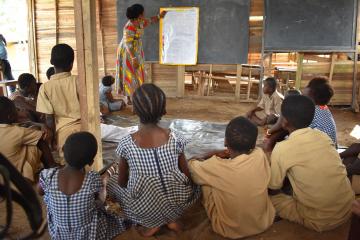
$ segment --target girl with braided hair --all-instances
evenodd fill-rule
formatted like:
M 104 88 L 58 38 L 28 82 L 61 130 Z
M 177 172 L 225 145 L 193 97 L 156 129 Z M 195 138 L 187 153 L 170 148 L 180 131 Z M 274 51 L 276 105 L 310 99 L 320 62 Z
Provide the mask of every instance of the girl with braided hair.
M 192 205 L 199 196 L 201 190 L 192 183 L 186 160 L 184 154 L 184 149 L 187 142 L 183 135 L 171 129 L 161 128 L 158 124 L 162 117 L 166 112 L 166 97 L 163 91 L 153 84 L 144 84 L 134 92 L 132 99 L 134 112 L 140 119 L 139 131 L 124 137 L 120 142 L 116 151 L 119 158 L 118 163 L 118 167 L 112 167 L 108 170 L 105 179 L 109 177 L 107 190 L 110 197 L 118 202 L 123 210 L 127 218 L 131 220 L 133 224 L 139 225 L 138 230 L 143 236 L 148 237 L 153 235 L 160 230 L 161 226 L 167 226 L 168 228 L 177 232 L 182 230 L 180 224 L 177 222 L 187 208 Z

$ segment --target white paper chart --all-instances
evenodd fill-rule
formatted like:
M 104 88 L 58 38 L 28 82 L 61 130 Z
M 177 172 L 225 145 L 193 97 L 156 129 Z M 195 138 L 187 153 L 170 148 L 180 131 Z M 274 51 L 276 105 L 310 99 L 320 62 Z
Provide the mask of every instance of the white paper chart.
M 194 65 L 197 63 L 198 47 L 199 10 L 200 8 L 194 7 L 188 8 L 161 8 L 160 11 L 168 11 L 164 18 L 160 22 L 160 62 L 161 64 L 172 65 Z

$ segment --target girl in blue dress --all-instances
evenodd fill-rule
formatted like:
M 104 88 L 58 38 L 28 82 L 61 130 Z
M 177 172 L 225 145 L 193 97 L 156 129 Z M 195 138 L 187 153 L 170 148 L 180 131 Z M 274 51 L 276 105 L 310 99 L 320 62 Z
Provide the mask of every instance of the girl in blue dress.
M 87 132 L 79 132 L 70 136 L 63 147 L 66 166 L 61 169 L 55 168 L 43 170 L 40 175 L 40 180 L 39 184 L 40 194 L 44 195 L 44 201 L 47 207 L 48 230 L 52 239 L 76 240 L 101 239 L 99 240 L 111 239 L 123 232 L 126 228 L 126 223 L 122 217 L 106 212 L 104 208 L 104 203 L 106 194 L 99 174 L 95 171 L 85 172 L 85 166 L 93 164 L 94 158 L 97 152 L 97 142 L 94 136 Z
M 177 220 L 183 215 L 184 211 L 194 203 L 199 196 L 200 190 L 191 180 L 187 162 L 184 155 L 184 149 L 187 142 L 185 138 L 179 133 L 170 129 L 161 128 L 158 124 L 162 116 L 166 114 L 166 97 L 163 91 L 153 84 L 144 84 L 134 92 L 132 101 L 135 114 L 139 117 L 141 123 L 138 131 L 133 134 L 124 137 L 120 142 L 116 151 L 119 158 L 118 167 L 113 167 L 109 169 L 107 174 L 111 176 L 108 182 L 108 192 L 110 197 L 114 199 L 119 203 L 127 218 L 134 224 L 138 225 L 138 230 L 143 236 L 148 237 L 153 235 L 160 230 L 161 226 L 167 226 L 168 228 L 177 232 L 181 230 L 181 226 Z

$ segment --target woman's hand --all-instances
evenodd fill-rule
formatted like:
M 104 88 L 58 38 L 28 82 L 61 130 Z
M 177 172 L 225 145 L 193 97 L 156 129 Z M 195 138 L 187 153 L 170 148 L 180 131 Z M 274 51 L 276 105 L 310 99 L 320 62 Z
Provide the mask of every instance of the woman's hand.
M 167 13 L 167 11 L 163 11 L 159 14 L 160 18 L 164 18 Z

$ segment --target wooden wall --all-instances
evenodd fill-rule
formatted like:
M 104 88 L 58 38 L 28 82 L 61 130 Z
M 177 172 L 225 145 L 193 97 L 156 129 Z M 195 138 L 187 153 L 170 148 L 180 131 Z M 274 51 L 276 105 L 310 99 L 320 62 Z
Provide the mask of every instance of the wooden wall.
M 36 63 L 38 71 L 38 76 L 41 81 L 46 81 L 45 73 L 50 64 L 50 54 L 52 46 L 58 43 L 67 43 L 76 50 L 73 2 L 73 0 L 28 0 L 34 2 L 34 18 L 36 45 Z M 97 28 L 99 67 L 99 78 L 106 74 L 115 74 L 116 55 L 116 51 L 118 43 L 117 36 L 117 31 L 116 0 L 97 0 Z M 264 12 L 263 0 L 251 0 L 251 4 L 249 24 L 250 25 L 249 56 L 249 64 L 260 64 L 263 25 L 263 21 L 262 17 Z M 154 63 L 149 63 L 146 67 L 147 77 L 146 81 L 154 83 L 162 87 L 169 97 L 180 96 L 178 76 L 181 71 L 177 66 L 165 66 Z M 349 104 L 351 100 L 352 74 L 353 64 L 349 62 L 344 63 L 340 62 L 335 62 L 333 76 L 333 84 L 336 93 L 333 103 L 338 104 Z M 330 74 L 331 62 L 307 63 L 305 62 L 301 76 L 301 87 L 313 76 Z M 276 64 L 294 66 L 296 66 L 296 54 L 279 53 L 281 54 L 273 54 L 272 67 Z M 77 74 L 76 64 L 76 60 L 73 73 Z M 358 34 L 360 37 L 360 30 Z

